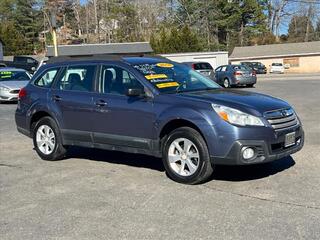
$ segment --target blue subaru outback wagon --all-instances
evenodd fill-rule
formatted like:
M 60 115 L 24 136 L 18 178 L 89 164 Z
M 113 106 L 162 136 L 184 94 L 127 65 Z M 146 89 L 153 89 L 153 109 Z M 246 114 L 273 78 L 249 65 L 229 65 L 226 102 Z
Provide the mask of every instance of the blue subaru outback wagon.
M 18 105 L 15 116 L 18 131 L 32 138 L 35 150 L 43 160 L 56 160 L 64 157 L 68 146 L 72 145 L 144 154 L 161 157 L 169 177 L 178 182 L 192 184 L 203 182 L 211 175 L 216 164 L 233 165 L 259 164 L 279 159 L 299 151 L 304 145 L 304 134 L 300 120 L 291 106 L 285 101 L 262 94 L 236 90 L 225 90 L 214 82 L 186 66 L 158 57 L 89 56 L 76 58 L 68 57 L 53 58 L 34 75 L 30 83 L 20 91 Z

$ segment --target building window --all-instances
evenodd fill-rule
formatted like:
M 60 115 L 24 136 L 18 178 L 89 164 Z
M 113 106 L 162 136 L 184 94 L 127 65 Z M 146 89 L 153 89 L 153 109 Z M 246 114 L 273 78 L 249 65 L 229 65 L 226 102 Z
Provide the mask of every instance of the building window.
M 299 60 L 300 58 L 298 57 L 294 57 L 296 58 L 289 58 L 283 59 L 283 63 L 286 68 L 288 65 L 288 68 L 299 67 Z

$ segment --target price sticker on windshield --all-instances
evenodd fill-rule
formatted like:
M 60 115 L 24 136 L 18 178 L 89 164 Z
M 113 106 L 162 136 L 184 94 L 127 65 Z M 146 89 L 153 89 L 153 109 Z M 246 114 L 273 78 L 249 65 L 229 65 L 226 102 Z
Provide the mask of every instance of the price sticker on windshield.
M 173 64 L 169 63 L 157 63 L 156 65 L 157 67 L 168 68 L 172 68 L 175 66 Z
M 175 82 L 166 82 L 168 83 L 164 83 L 156 84 L 157 87 L 161 89 L 162 88 L 177 87 L 179 86 L 179 83 Z

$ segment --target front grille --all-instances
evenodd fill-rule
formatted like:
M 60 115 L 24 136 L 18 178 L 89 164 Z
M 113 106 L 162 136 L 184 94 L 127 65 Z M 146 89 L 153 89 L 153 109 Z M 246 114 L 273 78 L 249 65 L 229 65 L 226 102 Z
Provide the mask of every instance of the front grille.
M 11 90 L 10 93 L 14 94 L 18 94 L 20 90 L 18 89 L 14 89 L 16 90 Z
M 282 110 L 273 111 L 265 113 L 265 117 L 272 127 L 274 129 L 277 131 L 293 127 L 298 125 L 298 120 L 296 115 L 292 109 L 280 109 Z

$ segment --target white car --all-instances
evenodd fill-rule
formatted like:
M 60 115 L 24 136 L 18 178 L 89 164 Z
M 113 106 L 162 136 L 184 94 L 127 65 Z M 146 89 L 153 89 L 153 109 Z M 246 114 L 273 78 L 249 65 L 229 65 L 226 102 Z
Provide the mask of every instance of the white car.
M 283 74 L 284 72 L 284 67 L 282 63 L 272 63 L 270 70 L 270 73 L 279 73 Z
M 1 68 L 0 71 L 0 103 L 3 102 L 17 101 L 18 100 L 18 96 L 20 89 L 27 85 L 31 78 L 31 76 L 26 70 L 14 68 Z

